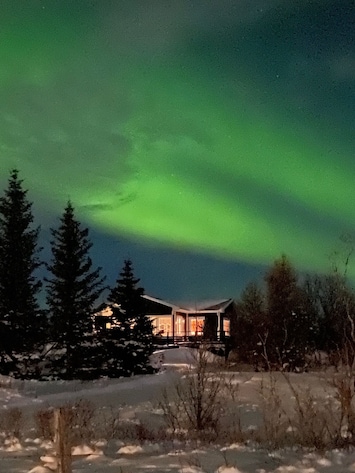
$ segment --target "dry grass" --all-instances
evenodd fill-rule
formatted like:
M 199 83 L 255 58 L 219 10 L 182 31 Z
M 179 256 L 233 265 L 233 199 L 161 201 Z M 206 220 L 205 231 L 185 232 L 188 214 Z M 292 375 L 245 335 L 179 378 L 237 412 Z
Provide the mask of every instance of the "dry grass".
M 226 377 L 220 376 L 215 366 L 211 365 L 209 361 L 209 353 L 201 348 L 196 352 L 194 368 L 190 368 L 185 375 L 170 391 L 164 390 L 160 404 L 168 429 L 175 434 L 186 432 L 191 438 L 195 435 L 202 437 L 216 437 L 219 432 L 220 421 L 224 414 L 225 404 L 225 399 L 228 392 L 226 381 Z
M 34 419 L 36 427 L 37 436 L 42 439 L 47 440 L 53 440 L 54 436 L 54 413 L 53 408 L 44 408 L 37 411 L 34 416 Z
M 124 406 L 113 408 L 97 408 L 90 402 L 83 399 L 61 406 L 70 429 L 70 441 L 72 445 L 102 439 L 114 439 L 139 443 L 183 441 L 214 442 L 218 440 L 219 444 L 256 442 L 260 445 L 272 449 L 294 445 L 321 450 L 355 445 L 355 374 L 347 367 L 333 374 L 301 375 L 285 373 L 264 373 L 244 379 L 253 382 L 244 386 L 240 381 L 242 377 L 210 363 L 204 350 L 197 353 L 195 366 L 186 371 L 178 383 L 164 391 L 154 418 L 151 411 L 146 417 L 122 416 L 120 411 L 126 412 Z M 20 409 L 12 409 L 4 412 L 0 418 L 0 430 L 8 437 L 22 437 L 24 419 Z M 37 435 L 43 439 L 52 440 L 54 435 L 53 424 L 54 412 L 53 407 L 36 411 L 35 420 Z M 251 428 L 250 407 L 256 408 L 253 414 L 256 425 Z M 252 402 L 246 395 L 250 397 L 252 388 L 255 395 Z
M 21 439 L 24 428 L 24 418 L 22 410 L 18 408 L 11 408 L 13 409 L 6 410 L 1 413 L 0 422 L 0 430 L 5 434 L 4 437 L 7 438 L 12 438 Z
M 93 420 L 96 409 L 90 401 L 84 399 L 80 399 L 73 403 L 68 403 L 60 407 L 65 423 L 69 426 L 70 432 L 70 440 L 73 445 L 86 441 L 91 441 L 94 437 L 95 428 Z M 35 414 L 35 422 L 38 436 L 47 440 L 54 440 L 54 412 L 55 408 L 50 408 L 38 410 Z
M 271 373 L 266 376 L 266 381 L 262 382 L 260 388 L 262 423 L 256 434 L 256 439 L 260 444 L 275 448 L 294 445 L 321 450 L 339 447 L 347 447 L 355 445 L 354 426 L 355 401 L 354 390 L 355 376 L 346 369 L 329 378 L 323 375 L 319 374 L 319 383 L 323 390 L 315 389 L 295 382 L 293 377 L 286 373 L 278 373 L 280 379 L 276 380 L 275 374 Z
M 285 373 L 264 373 L 258 389 L 258 407 L 260 423 L 252 428 L 242 422 L 243 402 L 239 395 L 239 386 L 228 371 L 222 375 L 206 362 L 203 352 L 199 352 L 195 370 L 188 370 L 184 380 L 173 387 L 172 392 L 164 391 L 161 405 L 168 431 L 180 438 L 190 438 L 196 437 L 202 440 L 217 438 L 224 442 L 256 442 L 271 449 L 294 445 L 321 450 L 329 448 L 355 446 L 355 372 L 346 367 L 331 377 L 319 374 L 319 385 L 313 388 L 298 381 L 296 376 Z

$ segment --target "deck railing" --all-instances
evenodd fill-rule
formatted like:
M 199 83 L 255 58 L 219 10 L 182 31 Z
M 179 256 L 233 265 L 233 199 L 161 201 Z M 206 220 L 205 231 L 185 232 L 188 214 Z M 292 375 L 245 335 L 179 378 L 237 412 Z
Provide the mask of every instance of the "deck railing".
M 223 343 L 230 338 L 229 332 L 223 331 L 215 335 L 217 336 L 212 338 L 210 337 L 205 337 L 203 333 L 189 332 L 183 335 L 175 335 L 169 334 L 156 335 L 154 338 L 154 342 L 159 345 L 168 344 L 172 344 L 186 342 L 218 342 Z

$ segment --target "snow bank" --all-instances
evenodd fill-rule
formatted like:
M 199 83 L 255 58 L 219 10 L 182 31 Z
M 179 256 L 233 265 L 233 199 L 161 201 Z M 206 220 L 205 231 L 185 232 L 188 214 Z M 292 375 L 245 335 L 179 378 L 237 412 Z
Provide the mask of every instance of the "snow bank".
M 145 453 L 142 447 L 141 446 L 133 445 L 129 445 L 122 447 L 116 452 L 119 454 L 123 454 L 128 455 Z
M 227 466 L 223 465 L 217 469 L 216 473 L 243 473 L 239 469 L 233 466 Z

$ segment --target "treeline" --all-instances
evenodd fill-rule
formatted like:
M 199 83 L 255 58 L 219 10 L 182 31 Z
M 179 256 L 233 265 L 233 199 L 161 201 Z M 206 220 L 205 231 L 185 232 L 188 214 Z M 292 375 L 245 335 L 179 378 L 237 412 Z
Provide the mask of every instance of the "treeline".
M 353 365 L 355 354 L 355 295 L 346 278 L 346 268 L 349 261 L 347 256 L 344 266 L 345 270 L 341 272 L 336 268 L 327 275 L 308 275 L 301 277 L 284 254 L 266 273 L 262 287 L 254 283 L 249 284 L 236 302 L 235 313 L 231 321 L 232 346 L 236 349 L 240 361 L 253 364 L 256 369 L 282 369 L 293 370 L 302 369 L 311 364 L 322 364 L 325 360 L 332 365 L 342 362 L 348 365 Z
M 95 268 L 90 257 L 91 243 L 88 230 L 77 220 L 72 202 L 67 202 L 56 228 L 51 229 L 50 262 L 40 260 L 41 249 L 38 244 L 40 228 L 35 226 L 32 206 L 17 170 L 11 170 L 8 185 L 0 199 L 0 373 L 25 378 L 93 378 L 104 375 L 114 377 L 150 371 L 149 358 L 153 350 L 153 326 L 144 308 L 143 290 L 134 274 L 131 260 L 126 260 L 113 288 L 106 287 L 101 267 Z M 336 270 L 327 275 L 310 275 L 301 277 L 284 254 L 266 273 L 263 285 L 249 284 L 235 304 L 235 312 L 231 318 L 231 337 L 226 348 L 234 348 L 240 361 L 252 364 L 258 369 L 302 369 L 311 361 L 316 363 L 318 353 L 326 354 L 331 363 L 344 362 L 351 365 L 355 357 L 355 296 L 346 278 L 346 274 Z M 111 330 L 95 330 L 93 316 L 95 304 L 102 292 L 109 289 L 108 301 L 112 307 Z M 44 288 L 47 308 L 40 307 L 39 294 Z M 47 276 L 41 281 L 37 276 L 40 266 L 45 266 Z
M 32 207 L 17 170 L 11 170 L 8 185 L 0 199 L 0 373 L 25 378 L 93 378 L 104 375 L 116 377 L 149 371 L 149 357 L 153 349 L 153 331 L 151 322 L 145 314 L 142 295 L 145 290 L 138 286 L 139 279 L 135 278 L 131 261 L 126 260 L 114 287 L 110 290 L 108 299 L 112 306 L 111 330 L 100 332 L 94 330 L 93 312 L 95 302 L 107 287 L 100 267 L 94 268 L 90 255 L 91 243 L 88 230 L 76 219 L 74 208 L 69 200 L 66 205 L 57 227 L 51 229 L 51 259 L 47 264 L 40 259 L 40 248 L 38 243 L 40 228 L 34 226 Z M 46 309 L 41 308 L 38 299 L 43 285 L 46 296 Z M 36 275 L 41 265 L 46 267 L 48 276 L 42 281 Z

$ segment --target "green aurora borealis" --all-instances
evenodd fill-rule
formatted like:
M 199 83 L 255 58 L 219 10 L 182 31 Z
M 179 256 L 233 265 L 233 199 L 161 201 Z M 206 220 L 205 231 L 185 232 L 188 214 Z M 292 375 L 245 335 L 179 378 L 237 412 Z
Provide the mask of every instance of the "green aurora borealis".
M 106 1 L 13 0 L 2 4 L 0 43 L 0 128 L 1 182 L 6 182 L 9 168 L 18 167 L 35 202 L 40 202 L 43 214 L 58 215 L 69 196 L 86 224 L 113 238 L 141 239 L 150 244 L 252 265 L 267 264 L 285 251 L 300 270 L 326 270 L 329 266 L 329 256 L 341 233 L 355 231 L 355 7 L 353 1 L 201 0 L 140 0 Z

